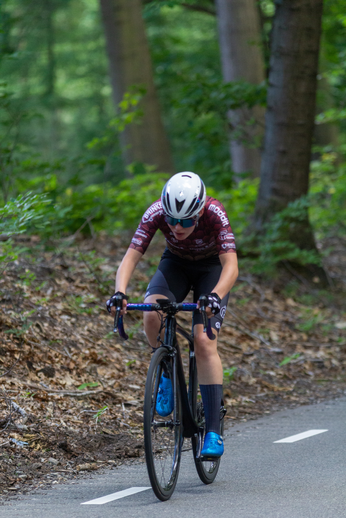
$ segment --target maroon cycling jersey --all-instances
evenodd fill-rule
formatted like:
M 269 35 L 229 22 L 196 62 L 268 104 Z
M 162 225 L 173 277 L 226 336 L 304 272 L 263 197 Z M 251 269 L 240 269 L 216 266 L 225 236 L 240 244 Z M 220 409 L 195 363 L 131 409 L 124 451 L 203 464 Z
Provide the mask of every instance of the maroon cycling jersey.
M 210 256 L 236 252 L 235 240 L 226 212 L 222 204 L 214 198 L 207 196 L 206 200 L 205 209 L 193 231 L 186 239 L 182 240 L 176 239 L 166 222 L 161 202 L 160 200 L 155 201 L 147 210 L 144 214 L 140 223 L 131 241 L 130 247 L 144 254 L 157 230 L 161 230 L 166 240 L 167 248 L 174 254 L 191 261 L 203 259 Z

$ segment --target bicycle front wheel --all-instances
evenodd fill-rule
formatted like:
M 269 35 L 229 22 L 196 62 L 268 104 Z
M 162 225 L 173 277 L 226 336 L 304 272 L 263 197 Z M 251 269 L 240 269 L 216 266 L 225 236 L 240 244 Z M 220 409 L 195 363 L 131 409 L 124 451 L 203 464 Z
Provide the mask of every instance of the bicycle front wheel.
M 182 409 L 179 386 L 174 375 L 173 359 L 165 347 L 160 347 L 153 355 L 149 369 L 145 388 L 144 409 L 144 440 L 146 461 L 148 473 L 153 490 L 158 499 L 164 501 L 170 498 L 176 486 L 180 464 L 182 446 L 183 442 Z M 160 416 L 157 409 L 157 400 L 159 389 L 159 384 L 163 371 L 170 379 L 173 387 L 174 397 L 174 409 L 168 416 Z

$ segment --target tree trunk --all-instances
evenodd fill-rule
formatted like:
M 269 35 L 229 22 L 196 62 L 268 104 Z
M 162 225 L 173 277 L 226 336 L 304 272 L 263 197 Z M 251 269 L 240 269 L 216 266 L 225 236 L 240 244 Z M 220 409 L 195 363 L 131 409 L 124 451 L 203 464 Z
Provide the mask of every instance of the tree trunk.
M 323 0 L 277 0 L 273 28 L 269 78 L 269 84 L 264 151 L 262 159 L 260 188 L 256 207 L 255 222 L 256 230 L 262 232 L 264 223 L 269 221 L 275 213 L 279 212 L 292 202 L 307 194 L 309 186 L 309 168 L 314 124 L 321 24 Z M 290 235 L 286 237 L 302 250 L 317 250 L 306 210 L 306 216 L 291 226 Z M 319 276 L 324 274 L 319 271 Z
M 261 47 L 260 21 L 258 9 L 254 0 L 216 0 L 223 77 L 226 82 L 244 80 L 257 85 L 265 80 L 265 67 Z M 260 149 L 246 147 L 242 138 L 234 139 L 231 134 L 230 150 L 233 170 L 237 174 L 250 170 L 254 176 L 258 176 L 260 171 L 261 157 Z M 231 128 L 245 127 L 248 120 L 255 119 L 256 123 L 252 126 L 247 126 L 247 132 L 246 139 L 253 142 L 262 139 L 264 126 L 264 109 L 258 106 L 251 109 L 246 109 L 229 112 L 229 117 Z
M 293 201 L 307 194 L 309 183 L 309 169 L 315 112 L 317 78 L 322 9 L 323 0 L 281 0 L 277 4 L 273 27 L 272 46 L 270 65 L 268 99 L 264 151 L 262 160 L 260 190 L 257 202 L 256 219 L 257 228 L 262 228 L 262 224 Z
M 121 144 L 125 163 L 140 162 L 156 166 L 159 171 L 173 172 L 173 165 L 168 142 L 161 118 L 159 103 L 153 80 L 152 64 L 142 14 L 142 5 L 141 0 L 100 0 L 100 4 L 105 33 L 114 103 L 117 107 L 127 90 L 134 85 L 143 85 L 146 89 L 146 93 L 140 104 L 144 114 L 140 124 L 134 123 L 127 126 L 121 136 Z

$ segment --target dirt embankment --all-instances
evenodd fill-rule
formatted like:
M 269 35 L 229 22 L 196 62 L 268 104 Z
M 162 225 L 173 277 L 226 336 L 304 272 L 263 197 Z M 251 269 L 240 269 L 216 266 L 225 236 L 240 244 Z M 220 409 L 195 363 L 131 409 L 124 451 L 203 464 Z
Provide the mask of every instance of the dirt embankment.
M 151 355 L 144 336 L 141 315 L 132 313 L 126 316 L 126 327 L 130 337 L 126 343 L 112 333 L 112 322 L 105 309 L 105 300 L 113 291 L 114 272 L 125 250 L 114 241 L 100 238 L 96 241 L 86 241 L 51 252 L 42 252 L 34 239 L 31 243 L 32 253 L 30 260 L 22 258 L 7 268 L 0 280 L 0 463 L 0 499 L 54 484 L 90 471 L 117 465 L 125 461 L 143 458 L 142 411 L 145 378 Z M 311 403 L 343 394 L 346 387 L 344 372 L 346 363 L 346 315 L 343 295 L 340 290 L 345 264 L 344 253 L 329 256 L 328 270 L 337 288 L 327 293 L 316 293 L 314 287 L 302 284 L 292 271 L 278 282 L 263 282 L 242 271 L 232 294 L 219 341 L 219 349 L 224 368 L 224 389 L 228 423 L 255 418 L 283 407 Z M 136 272 L 129 295 L 132 301 L 141 300 L 147 283 L 155 268 L 161 248 L 154 248 Z M 182 315 L 179 322 L 185 329 L 190 329 L 190 317 Z

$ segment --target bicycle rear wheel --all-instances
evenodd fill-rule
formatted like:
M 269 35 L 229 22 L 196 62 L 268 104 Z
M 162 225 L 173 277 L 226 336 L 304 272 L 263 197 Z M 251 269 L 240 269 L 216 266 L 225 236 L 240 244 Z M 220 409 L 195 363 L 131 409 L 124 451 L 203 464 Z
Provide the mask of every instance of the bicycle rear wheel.
M 190 405 L 192 414 L 200 430 L 198 435 L 192 437 L 192 447 L 196 469 L 200 479 L 205 484 L 211 484 L 215 479 L 219 469 L 221 457 L 211 461 L 202 460 L 200 456 L 200 451 L 202 447 L 205 435 L 205 420 L 203 403 L 199 394 L 198 398 L 198 385 L 196 360 L 194 354 L 190 359 L 189 372 L 190 370 L 189 397 Z M 220 412 L 220 432 L 223 436 L 224 424 L 224 409 L 221 405 Z
M 179 386 L 175 384 L 173 370 L 173 360 L 165 347 L 160 347 L 153 355 L 148 372 L 145 389 L 144 410 L 144 440 L 146 461 L 148 473 L 153 490 L 158 499 L 164 501 L 170 498 L 176 486 L 180 464 L 181 452 L 183 441 L 182 410 Z M 160 379 L 164 371 L 170 377 L 175 394 L 174 398 L 175 402 L 173 412 L 164 418 L 156 412 L 156 404 Z
M 215 479 L 219 469 L 221 457 L 214 460 L 203 460 L 198 456 L 204 440 L 205 432 L 205 425 L 204 410 L 202 401 L 198 401 L 196 411 L 196 420 L 200 428 L 200 432 L 199 436 L 192 436 L 192 447 L 196 469 L 200 479 L 205 484 L 211 484 Z M 222 406 L 220 409 L 220 432 L 223 436 L 224 424 L 224 411 Z

